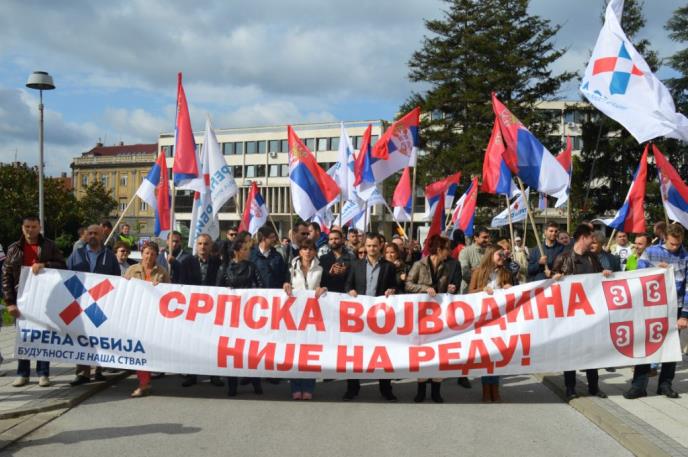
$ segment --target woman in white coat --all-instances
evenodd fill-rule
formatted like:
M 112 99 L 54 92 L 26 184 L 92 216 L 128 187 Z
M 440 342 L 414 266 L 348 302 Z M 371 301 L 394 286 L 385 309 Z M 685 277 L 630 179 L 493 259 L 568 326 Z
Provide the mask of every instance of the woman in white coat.
M 299 248 L 299 255 L 293 259 L 290 265 L 290 282 L 284 284 L 284 289 L 287 294 L 291 295 L 292 291 L 307 290 L 315 291 L 316 299 L 328 290 L 320 285 L 323 271 L 316 256 L 316 246 L 312 240 L 306 239 L 301 244 Z M 311 400 L 315 386 L 315 379 L 292 379 L 291 382 L 292 399 L 296 400 Z

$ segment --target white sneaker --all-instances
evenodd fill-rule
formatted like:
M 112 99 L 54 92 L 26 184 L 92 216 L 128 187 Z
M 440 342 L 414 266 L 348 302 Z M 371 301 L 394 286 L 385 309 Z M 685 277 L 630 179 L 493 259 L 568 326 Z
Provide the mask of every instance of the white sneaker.
M 20 376 L 16 378 L 12 384 L 13 387 L 21 387 L 29 383 L 29 379 L 28 377 L 24 377 Z
M 39 387 L 47 387 L 51 386 L 51 382 L 47 376 L 40 376 L 39 379 L 38 383 Z

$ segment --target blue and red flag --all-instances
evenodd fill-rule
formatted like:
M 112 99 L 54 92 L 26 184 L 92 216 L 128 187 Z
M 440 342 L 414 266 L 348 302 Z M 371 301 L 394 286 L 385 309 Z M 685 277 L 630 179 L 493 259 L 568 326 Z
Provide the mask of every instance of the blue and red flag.
M 410 168 L 406 166 L 393 194 L 392 202 L 392 206 L 394 209 L 394 216 L 398 222 L 401 221 L 411 221 L 412 203 L 412 191 L 411 187 L 412 185 L 410 173 Z
M 623 206 L 619 209 L 614 218 L 601 220 L 602 223 L 619 231 L 630 233 L 644 233 L 646 229 L 645 215 L 644 210 L 644 201 L 646 185 L 647 171 L 647 162 L 648 146 L 646 146 L 641 158 L 640 163 L 635 174 Z
M 567 172 L 569 177 L 569 183 L 567 189 L 566 195 L 558 199 L 555 204 L 555 207 L 560 207 L 567 202 L 569 197 L 571 184 L 572 170 L 572 144 L 571 139 L 568 135 L 566 138 L 566 148 L 556 156 L 556 159 Z
M 655 163 L 658 170 L 658 176 L 663 204 L 668 218 L 678 222 L 688 229 L 688 187 L 680 177 L 678 173 L 656 146 L 653 144 L 653 152 L 655 159 Z
M 432 209 L 439 199 L 441 193 L 444 195 L 444 210 L 450 210 L 462 172 L 458 172 L 443 179 L 430 184 L 425 188 L 426 206 L 426 219 L 431 219 L 433 211 Z M 451 200 L 448 204 L 447 200 Z
M 429 246 L 430 239 L 435 235 L 441 235 L 445 229 L 445 208 L 444 210 L 445 193 L 441 192 L 436 203 L 433 208 L 434 210 L 430 227 L 426 236 L 422 254 L 426 256 L 430 255 Z
M 483 165 L 482 181 L 481 190 L 487 193 L 512 195 L 512 173 L 505 160 L 506 149 L 498 123 L 497 119 L 495 119 L 491 136 L 485 154 Z
M 506 148 L 503 156 L 509 169 L 531 188 L 543 193 L 559 198 L 566 195 L 569 181 L 567 172 L 554 157 L 540 142 L 497 98 L 493 92 L 492 97 L 493 108 Z
M 308 220 L 336 199 L 340 192 L 337 183 L 318 164 L 312 153 L 295 133 L 290 124 L 288 130 L 289 158 L 289 172 L 292 200 L 295 212 L 304 220 Z
M 371 143 L 372 124 L 369 124 L 363 135 L 360 149 L 354 160 L 354 174 L 355 178 L 354 182 L 354 186 L 358 186 L 362 185 L 362 188 L 372 187 L 375 183 L 375 177 L 372 168 L 372 160 L 370 143 Z
M 248 231 L 251 235 L 255 235 L 258 231 L 267 221 L 269 214 L 265 201 L 261 194 L 255 181 L 253 181 L 245 203 L 244 211 L 242 217 L 238 230 L 241 231 Z
M 154 234 L 164 238 L 170 229 L 171 220 L 170 197 L 170 192 L 165 153 L 161 152 L 147 175 L 136 192 L 136 195 L 149 205 L 154 210 L 155 218 Z
M 452 214 L 451 222 L 454 228 L 463 231 L 466 236 L 472 236 L 473 232 L 475 212 L 477 205 L 478 183 L 478 178 L 475 176 L 466 191 L 457 202 L 457 204 Z
M 173 167 L 172 166 L 174 184 L 176 188 L 180 189 L 193 190 L 197 192 L 204 192 L 204 181 L 199 167 L 195 141 L 191 125 L 190 117 L 186 98 L 182 82 L 182 73 L 178 73 L 178 84 L 175 129 L 174 156 Z

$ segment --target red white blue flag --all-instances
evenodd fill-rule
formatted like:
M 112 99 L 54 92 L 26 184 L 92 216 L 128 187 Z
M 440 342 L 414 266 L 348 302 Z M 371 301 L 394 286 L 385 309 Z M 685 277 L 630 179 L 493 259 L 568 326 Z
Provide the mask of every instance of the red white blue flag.
M 630 233 L 644 233 L 646 229 L 644 206 L 647 172 L 647 162 L 648 146 L 646 146 L 641 158 L 640 163 L 635 174 L 628 193 L 623 205 L 617 212 L 614 218 L 601 220 L 602 223 L 619 231 Z
M 265 201 L 262 196 L 255 181 L 254 180 L 251 184 L 250 190 L 247 197 L 241 222 L 238 229 L 240 231 L 248 231 L 251 235 L 255 235 L 262 226 L 267 222 L 269 214 Z
M 451 222 L 455 229 L 463 231 L 466 236 L 473 236 L 473 232 L 475 212 L 477 205 L 478 183 L 478 178 L 474 177 L 466 191 L 459 199 L 453 212 Z
M 136 192 L 136 195 L 153 209 L 155 217 L 154 235 L 165 238 L 170 228 L 171 221 L 170 198 L 170 192 L 165 153 L 161 152 L 147 175 Z
M 190 117 L 186 98 L 182 82 L 182 73 L 178 73 L 178 82 L 174 149 L 173 174 L 174 184 L 177 189 L 193 190 L 199 192 L 203 192 L 204 186 L 204 182 L 199 165 L 199 159 L 197 154 L 195 141 L 191 125 Z
M 678 222 L 688 229 L 688 187 L 681 178 L 678 173 L 656 146 L 653 144 L 653 152 L 655 159 L 655 163 L 658 170 L 658 176 L 663 204 L 668 218 Z
M 392 206 L 394 209 L 394 217 L 399 222 L 411 221 L 412 203 L 412 195 L 410 169 L 409 167 L 405 168 L 393 194 L 392 202 Z

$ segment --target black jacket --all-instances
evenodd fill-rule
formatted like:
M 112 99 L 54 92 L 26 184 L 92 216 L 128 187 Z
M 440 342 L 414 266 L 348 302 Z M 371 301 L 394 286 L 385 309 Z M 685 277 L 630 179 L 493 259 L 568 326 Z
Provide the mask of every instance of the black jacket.
M 264 288 L 264 284 L 260 275 L 257 269 L 253 263 L 249 261 L 234 262 L 233 261 L 228 264 L 224 263 L 219 268 L 216 285 L 223 287 L 228 287 L 238 289 L 249 289 Z
M 367 259 L 361 259 L 353 262 L 345 286 L 346 293 L 354 289 L 359 295 L 366 295 L 367 275 L 366 269 Z M 394 289 L 398 293 L 397 287 L 396 270 L 394 265 L 380 258 L 380 269 L 377 282 L 375 296 L 380 296 L 384 295 L 385 291 L 389 289 Z
M 274 289 L 281 289 L 285 282 L 289 282 L 289 269 L 282 255 L 274 248 L 270 249 L 267 258 L 262 254 L 257 246 L 251 250 L 250 261 L 254 264 L 260 275 L 265 288 Z
M 171 269 L 170 275 L 172 284 L 197 285 L 201 285 L 201 276 L 200 265 L 196 257 L 183 251 L 170 265 Z
M 103 247 L 96 258 L 96 264 L 93 273 L 106 274 L 106 275 L 121 276 L 121 270 L 116 257 L 112 250 Z M 72 271 L 85 272 L 91 272 L 86 246 L 78 249 L 71 254 L 67 260 L 67 268 Z
M 349 271 L 350 273 L 353 260 L 353 256 L 345 249 L 343 249 L 343 253 L 338 260 L 332 251 L 321 256 L 319 260 L 320 265 L 323 269 L 321 284 L 321 286 L 326 287 L 328 291 L 344 293 L 348 292 L 345 287 Z M 341 275 L 330 275 L 329 272 L 332 266 L 336 261 L 347 266 L 347 271 Z
M 218 273 L 220 266 L 220 262 L 219 257 L 214 255 L 210 255 L 207 262 L 207 270 L 205 279 L 203 278 L 201 272 L 201 285 L 216 286 Z M 197 257 L 196 258 L 199 264 L 199 273 L 201 269 L 201 264 Z
M 536 247 L 530 248 L 530 254 L 528 262 L 528 277 L 529 281 L 532 281 L 546 279 L 544 265 L 539 265 L 539 258 L 541 257 L 540 250 Z M 565 251 L 565 246 L 555 241 L 555 243 L 550 247 L 544 242 L 542 244 L 545 256 L 547 256 L 547 265 L 550 271 L 553 269 L 554 262 L 557 257 Z

